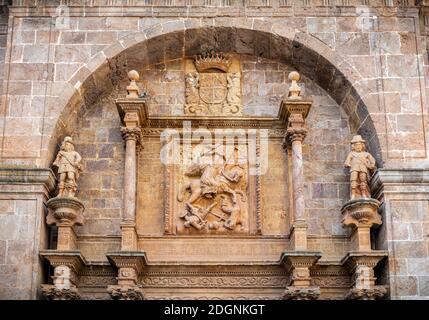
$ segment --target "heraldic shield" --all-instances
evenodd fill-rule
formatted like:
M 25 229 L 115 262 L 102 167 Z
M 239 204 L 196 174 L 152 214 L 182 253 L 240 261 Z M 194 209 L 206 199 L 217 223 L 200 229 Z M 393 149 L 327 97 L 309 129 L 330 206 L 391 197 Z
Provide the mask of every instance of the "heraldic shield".
M 204 103 L 211 104 L 220 104 L 224 102 L 227 96 L 227 73 L 200 73 L 200 88 L 199 92 L 200 98 Z

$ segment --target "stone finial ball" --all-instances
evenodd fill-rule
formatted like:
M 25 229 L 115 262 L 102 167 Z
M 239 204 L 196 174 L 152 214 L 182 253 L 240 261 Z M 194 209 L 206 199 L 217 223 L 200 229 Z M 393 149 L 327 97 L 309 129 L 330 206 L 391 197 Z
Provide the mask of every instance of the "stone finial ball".
M 300 74 L 298 72 L 294 71 L 290 73 L 289 76 L 289 80 L 292 81 L 299 81 L 300 79 Z
M 128 72 L 128 76 L 131 81 L 138 81 L 139 79 L 139 74 L 136 70 L 132 70 Z

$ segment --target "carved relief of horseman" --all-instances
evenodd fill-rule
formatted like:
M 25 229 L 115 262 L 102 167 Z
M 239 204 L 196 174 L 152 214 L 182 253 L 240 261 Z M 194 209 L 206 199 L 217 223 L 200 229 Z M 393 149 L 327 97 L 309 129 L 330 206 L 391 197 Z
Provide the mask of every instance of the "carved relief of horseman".
M 219 150 L 219 146 L 215 146 L 214 148 L 201 154 L 199 158 L 185 171 L 185 175 L 189 177 L 190 181 L 179 191 L 177 198 L 179 202 L 184 202 L 187 194 L 191 193 L 185 204 L 185 211 L 179 217 L 187 221 L 183 225 L 187 228 L 192 226 L 198 230 L 204 229 L 208 221 L 204 219 L 209 215 L 216 217 L 218 221 L 224 221 L 223 227 L 229 230 L 234 230 L 238 224 L 242 226 L 240 200 L 245 203 L 246 199 L 245 192 L 247 185 L 245 181 L 245 172 L 242 166 L 236 163 L 232 164 L 227 164 L 224 154 Z M 208 157 L 220 156 L 223 161 L 223 165 L 211 162 Z M 221 204 L 216 213 L 212 210 L 217 206 L 217 197 L 221 198 Z M 218 223 L 210 223 L 207 228 L 218 229 Z M 198 205 L 201 203 L 209 203 L 208 208 L 204 208 Z M 206 213 L 201 216 L 201 212 Z

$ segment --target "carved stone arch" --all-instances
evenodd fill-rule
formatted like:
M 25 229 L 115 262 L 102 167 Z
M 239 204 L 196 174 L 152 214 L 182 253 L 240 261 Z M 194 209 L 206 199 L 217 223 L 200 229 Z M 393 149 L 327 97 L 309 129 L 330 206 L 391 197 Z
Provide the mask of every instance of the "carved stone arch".
M 366 96 L 373 92 L 366 84 L 364 77 L 356 71 L 345 56 L 340 55 L 320 40 L 306 33 L 286 27 L 282 24 L 263 23 L 258 19 L 238 19 L 234 28 L 225 20 L 212 19 L 209 25 L 202 25 L 202 21 L 189 18 L 169 21 L 150 26 L 141 32 L 131 33 L 92 57 L 90 61 L 79 69 L 64 85 L 58 107 L 61 113 L 55 125 L 44 140 L 42 163 L 47 167 L 52 161 L 54 151 L 60 141 L 65 135 L 73 132 L 78 119 L 99 97 L 113 88 L 126 77 L 126 71 L 137 67 L 142 63 L 152 63 L 158 60 L 153 45 L 162 43 L 163 51 L 159 59 L 170 60 L 180 57 L 189 56 L 208 49 L 245 54 L 266 58 L 290 65 L 308 78 L 313 80 L 322 88 L 341 106 L 348 116 L 352 132 L 360 134 L 368 141 L 369 151 L 375 156 L 379 167 L 383 166 L 382 157 L 385 149 L 372 119 L 369 110 L 375 110 L 376 106 L 371 100 L 366 101 Z

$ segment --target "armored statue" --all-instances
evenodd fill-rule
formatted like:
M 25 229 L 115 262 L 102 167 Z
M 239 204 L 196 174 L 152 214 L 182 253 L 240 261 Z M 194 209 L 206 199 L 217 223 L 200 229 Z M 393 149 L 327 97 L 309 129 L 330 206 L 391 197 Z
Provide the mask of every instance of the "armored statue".
M 371 154 L 365 151 L 365 142 L 360 135 L 357 135 L 352 138 L 351 145 L 352 150 L 349 154 L 344 164 L 346 168 L 350 168 L 350 174 L 351 192 L 350 194 L 351 200 L 362 198 L 371 198 L 369 187 L 369 181 L 371 176 L 371 172 L 376 169 L 376 165 L 375 160 Z
M 53 164 L 53 166 L 58 168 L 59 182 L 58 186 L 59 190 L 58 197 L 74 197 L 77 190 L 77 182 L 80 173 L 82 169 L 81 161 L 82 159 L 78 152 L 74 151 L 74 146 L 71 137 L 65 137 L 63 141 L 59 152 Z

